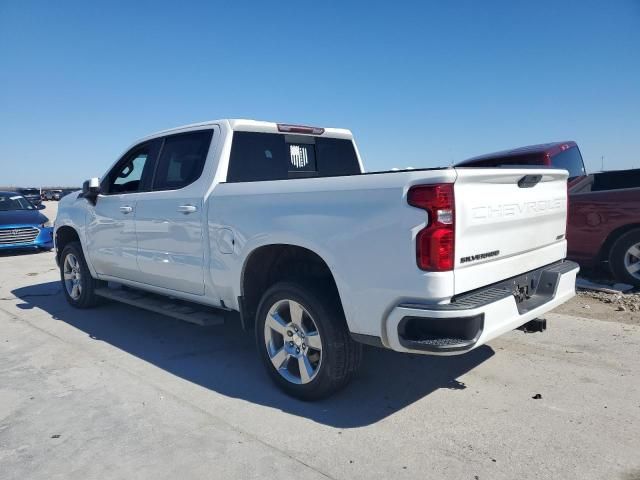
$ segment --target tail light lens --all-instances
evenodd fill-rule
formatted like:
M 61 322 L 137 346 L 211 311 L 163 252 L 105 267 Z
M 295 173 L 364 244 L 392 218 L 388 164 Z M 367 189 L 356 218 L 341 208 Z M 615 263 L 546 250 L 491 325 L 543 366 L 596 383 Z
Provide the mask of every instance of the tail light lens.
M 455 208 L 453 184 L 439 184 L 424 186 L 414 186 L 408 191 L 407 200 L 410 205 L 428 212 L 428 225 L 417 234 L 416 241 L 416 254 L 417 264 L 420 269 L 430 271 L 448 271 L 454 268 L 455 226 Z

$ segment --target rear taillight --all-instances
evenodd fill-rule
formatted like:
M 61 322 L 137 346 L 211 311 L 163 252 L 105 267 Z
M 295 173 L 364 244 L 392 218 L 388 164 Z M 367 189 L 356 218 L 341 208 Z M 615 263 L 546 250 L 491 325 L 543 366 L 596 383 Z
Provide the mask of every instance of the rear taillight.
M 452 270 L 454 266 L 455 230 L 455 208 L 453 184 L 439 184 L 424 186 L 415 186 L 410 189 L 407 196 L 407 200 L 410 205 L 428 211 L 428 225 L 417 234 L 416 241 L 416 254 L 417 264 L 422 270 L 435 271 L 445 271 Z

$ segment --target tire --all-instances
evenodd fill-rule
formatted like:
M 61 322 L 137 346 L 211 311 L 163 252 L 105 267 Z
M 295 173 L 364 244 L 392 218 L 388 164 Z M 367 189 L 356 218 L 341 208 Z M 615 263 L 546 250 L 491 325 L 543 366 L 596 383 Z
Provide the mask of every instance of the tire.
M 636 286 L 640 286 L 640 229 L 635 229 L 624 234 L 615 241 L 609 253 L 609 263 L 612 273 L 616 280 Z
M 274 285 L 265 292 L 258 307 L 255 332 L 259 355 L 270 377 L 283 391 L 292 396 L 306 401 L 324 398 L 344 387 L 358 370 L 362 357 L 362 346 L 351 338 L 338 299 L 320 286 L 281 282 Z M 292 317 L 291 306 L 295 309 Z
M 62 288 L 67 302 L 74 307 L 82 309 L 94 307 L 99 303 L 100 299 L 95 295 L 95 291 L 102 283 L 92 277 L 87 265 L 79 242 L 71 242 L 64 247 L 60 260 L 60 269 Z M 78 289 L 73 288 L 75 283 Z

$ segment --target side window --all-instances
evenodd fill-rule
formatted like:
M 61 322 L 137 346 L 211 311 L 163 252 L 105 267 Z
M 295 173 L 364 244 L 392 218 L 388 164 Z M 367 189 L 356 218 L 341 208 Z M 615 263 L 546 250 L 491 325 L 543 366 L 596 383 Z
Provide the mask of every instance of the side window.
M 148 158 L 148 153 L 144 152 L 141 152 L 123 166 L 116 175 L 113 183 L 114 191 L 125 192 L 138 191 L 144 168 Z
M 149 175 L 153 168 L 153 162 L 157 153 L 158 141 L 156 140 L 137 146 L 125 155 L 121 161 L 109 172 L 102 187 L 103 193 L 108 194 L 118 194 L 139 192 L 146 189 L 148 182 Z
M 153 190 L 173 190 L 182 188 L 194 182 L 201 176 L 213 134 L 213 130 L 205 130 L 189 133 L 174 135 L 165 138 L 161 151 L 153 183 Z

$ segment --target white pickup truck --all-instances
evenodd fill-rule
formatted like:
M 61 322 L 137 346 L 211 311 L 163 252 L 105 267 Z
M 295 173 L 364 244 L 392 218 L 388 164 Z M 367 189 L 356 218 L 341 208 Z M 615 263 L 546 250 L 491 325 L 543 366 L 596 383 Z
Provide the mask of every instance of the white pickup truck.
M 445 355 L 465 353 L 532 320 L 574 296 L 577 265 L 566 260 L 567 171 L 544 168 L 443 168 L 365 173 L 350 130 L 310 127 L 245 120 L 218 120 L 164 131 L 136 141 L 101 178 L 86 181 L 82 193 L 65 196 L 61 201 L 54 234 L 63 290 L 69 303 L 78 308 L 94 307 L 99 297 L 108 297 L 204 324 L 224 316 L 239 318 L 244 328 L 254 330 L 260 355 L 272 379 L 288 393 L 307 400 L 326 396 L 347 383 L 361 363 L 363 343 L 409 353 Z

